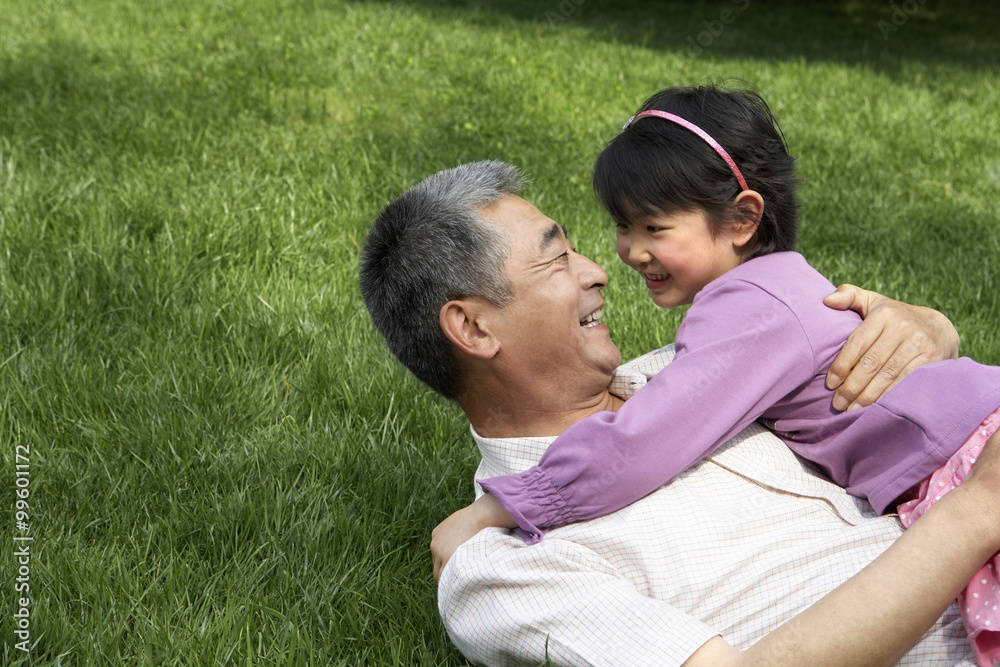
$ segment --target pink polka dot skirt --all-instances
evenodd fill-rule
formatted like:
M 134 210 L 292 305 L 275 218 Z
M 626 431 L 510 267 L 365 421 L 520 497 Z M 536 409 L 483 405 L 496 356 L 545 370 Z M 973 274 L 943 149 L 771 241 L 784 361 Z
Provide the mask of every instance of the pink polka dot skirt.
M 1000 554 L 995 554 L 985 566 L 978 572 L 958 597 L 958 602 L 963 620 L 972 644 L 977 663 L 985 667 L 1000 665 L 1000 577 L 997 572 L 1000 567 Z M 909 527 L 946 493 L 962 483 L 970 472 L 980 452 L 988 440 L 1000 426 L 1000 407 L 983 422 L 976 431 L 946 463 L 921 483 L 917 497 L 898 506 L 898 513 L 904 527 Z

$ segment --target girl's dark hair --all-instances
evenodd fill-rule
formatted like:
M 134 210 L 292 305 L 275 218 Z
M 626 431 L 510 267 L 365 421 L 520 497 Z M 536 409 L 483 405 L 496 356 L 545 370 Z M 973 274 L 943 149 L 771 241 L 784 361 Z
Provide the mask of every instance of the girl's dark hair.
M 727 163 L 704 140 L 687 128 L 657 117 L 645 117 L 632 123 L 608 144 L 595 163 L 593 182 L 597 197 L 617 223 L 631 225 L 643 217 L 699 209 L 706 213 L 714 235 L 724 226 L 753 215 L 752 211 L 732 204 L 741 189 Z M 794 172 L 794 158 L 787 153 L 783 135 L 766 102 L 757 92 L 746 89 L 725 90 L 713 84 L 694 88 L 678 87 L 663 90 L 646 101 L 638 111 L 656 109 L 675 114 L 702 128 L 726 150 L 738 166 L 751 190 L 757 191 L 764 199 L 764 211 L 754 238 L 748 245 L 747 259 L 794 248 L 797 229 L 797 178 Z

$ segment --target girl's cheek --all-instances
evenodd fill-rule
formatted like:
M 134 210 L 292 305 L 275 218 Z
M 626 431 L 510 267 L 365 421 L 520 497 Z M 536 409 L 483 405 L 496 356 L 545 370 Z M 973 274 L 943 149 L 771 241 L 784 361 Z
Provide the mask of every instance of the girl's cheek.
M 627 239 L 623 239 L 621 235 L 619 235 L 616 244 L 617 254 L 620 260 L 624 263 L 629 264 L 628 258 L 630 247 Z

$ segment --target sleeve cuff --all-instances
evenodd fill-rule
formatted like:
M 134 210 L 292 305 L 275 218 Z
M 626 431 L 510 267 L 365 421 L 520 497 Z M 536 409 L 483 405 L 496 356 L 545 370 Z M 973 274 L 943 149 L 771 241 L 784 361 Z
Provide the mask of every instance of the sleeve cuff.
M 491 493 L 518 524 L 515 533 L 529 545 L 539 542 L 550 528 L 575 521 L 572 510 L 567 504 L 559 489 L 544 470 L 536 466 L 520 474 L 495 477 L 477 481 L 485 491 Z

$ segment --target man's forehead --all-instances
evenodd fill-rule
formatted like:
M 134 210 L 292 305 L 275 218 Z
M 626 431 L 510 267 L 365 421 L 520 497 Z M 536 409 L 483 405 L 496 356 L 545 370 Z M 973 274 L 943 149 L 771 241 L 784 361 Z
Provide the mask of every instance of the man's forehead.
M 542 250 L 554 241 L 568 237 L 566 228 L 546 216 L 530 203 L 515 195 L 506 195 L 499 200 L 481 209 L 483 217 L 503 228 L 514 238 L 523 242 L 533 250 Z

